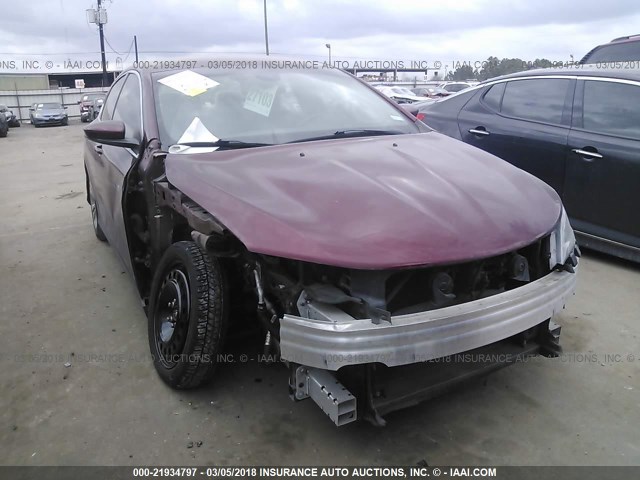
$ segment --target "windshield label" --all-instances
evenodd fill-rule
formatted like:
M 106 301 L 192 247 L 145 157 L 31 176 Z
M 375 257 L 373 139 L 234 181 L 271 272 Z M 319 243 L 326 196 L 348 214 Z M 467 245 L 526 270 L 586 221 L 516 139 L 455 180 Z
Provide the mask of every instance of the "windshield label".
M 255 88 L 250 90 L 245 98 L 243 108 L 267 117 L 269 116 L 275 97 L 278 86 L 276 85 L 269 88 Z
M 163 78 L 157 81 L 184 94 L 193 97 L 201 94 L 205 92 L 209 89 L 217 86 L 219 83 L 205 76 L 190 70 L 186 70 Z
M 213 143 L 218 141 L 219 139 L 208 130 L 198 117 L 195 117 L 189 126 L 181 136 L 177 143 L 179 144 L 183 143 L 204 142 L 209 142 Z

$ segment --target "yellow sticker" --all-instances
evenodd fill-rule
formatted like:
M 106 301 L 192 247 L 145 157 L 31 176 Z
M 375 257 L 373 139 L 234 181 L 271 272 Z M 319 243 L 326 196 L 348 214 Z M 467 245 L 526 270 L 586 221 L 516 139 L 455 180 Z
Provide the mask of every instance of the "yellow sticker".
M 184 94 L 193 97 L 199 95 L 205 92 L 209 89 L 219 85 L 219 83 L 205 76 L 190 70 L 186 70 L 163 78 L 157 81 Z

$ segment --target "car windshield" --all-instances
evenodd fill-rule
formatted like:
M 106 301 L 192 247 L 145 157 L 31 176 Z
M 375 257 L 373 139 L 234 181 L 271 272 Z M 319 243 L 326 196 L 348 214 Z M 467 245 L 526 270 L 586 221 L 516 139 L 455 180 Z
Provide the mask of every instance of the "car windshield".
M 38 110 L 45 109 L 49 110 L 56 109 L 62 109 L 62 108 L 61 104 L 57 103 L 44 103 L 42 104 L 38 104 L 37 107 Z
M 177 144 L 196 143 L 213 143 L 217 140 L 267 144 L 279 144 L 314 139 L 321 137 L 357 132 L 361 134 L 418 133 L 418 127 L 402 113 L 382 99 L 368 87 L 347 74 L 335 70 L 272 69 L 252 70 L 209 70 L 199 73 L 194 71 L 166 72 L 153 74 L 158 125 L 162 143 L 167 147 Z
M 449 84 L 442 88 L 450 92 L 456 92 L 460 91 L 469 87 L 469 85 L 465 84 Z

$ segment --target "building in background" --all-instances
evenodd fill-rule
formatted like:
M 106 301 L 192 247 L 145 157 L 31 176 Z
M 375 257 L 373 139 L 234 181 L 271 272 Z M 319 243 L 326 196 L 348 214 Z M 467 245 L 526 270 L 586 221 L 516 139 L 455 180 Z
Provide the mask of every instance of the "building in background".
M 76 80 L 80 80 L 84 82 L 84 88 L 102 88 L 102 72 L 67 72 L 65 73 L 0 73 L 0 92 L 5 91 L 9 91 L 13 92 L 18 91 L 41 90 L 67 88 L 76 88 Z M 108 88 L 113 82 L 120 72 L 108 72 L 108 83 L 104 88 Z

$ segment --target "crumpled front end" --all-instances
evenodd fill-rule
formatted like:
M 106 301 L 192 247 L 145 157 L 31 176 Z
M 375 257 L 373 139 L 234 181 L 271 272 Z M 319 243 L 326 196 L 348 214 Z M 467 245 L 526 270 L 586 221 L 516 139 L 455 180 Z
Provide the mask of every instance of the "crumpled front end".
M 418 269 L 334 272 L 321 275 L 325 283 L 306 283 L 296 302 L 297 314 L 284 314 L 280 320 L 279 345 L 281 358 L 291 365 L 290 393 L 294 399 L 312 398 L 338 426 L 362 417 L 384 425 L 381 414 L 431 397 L 458 382 L 509 364 L 527 356 L 539 354 L 553 356 L 558 355 L 560 327 L 550 319 L 562 310 L 575 289 L 578 251 L 565 212 L 551 234 L 519 250 L 494 257 L 460 264 Z

